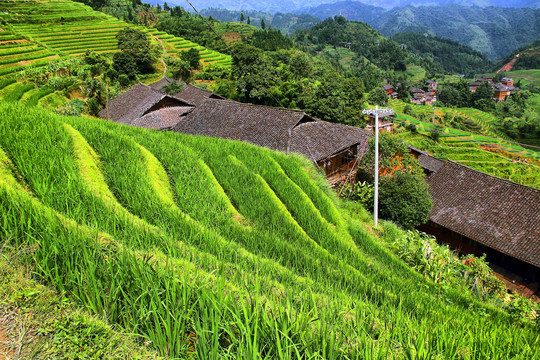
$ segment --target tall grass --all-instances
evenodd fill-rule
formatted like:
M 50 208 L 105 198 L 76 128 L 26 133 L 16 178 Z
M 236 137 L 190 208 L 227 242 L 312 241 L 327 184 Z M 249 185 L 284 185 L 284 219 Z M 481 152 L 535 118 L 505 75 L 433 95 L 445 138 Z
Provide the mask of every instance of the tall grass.
M 240 359 L 539 359 L 539 333 L 526 323 L 518 323 L 491 304 L 482 303 L 464 289 L 433 284 L 388 252 L 365 226 L 366 213 L 352 203 L 340 203 L 321 182 L 321 177 L 312 166 L 298 158 L 235 142 L 131 128 L 100 120 L 62 117 L 31 108 L 0 103 L 0 162 L 0 238 L 26 245 L 40 277 L 77 300 L 82 305 L 150 341 L 161 354 L 175 358 Z M 401 229 L 386 223 L 381 234 L 388 241 L 403 234 Z

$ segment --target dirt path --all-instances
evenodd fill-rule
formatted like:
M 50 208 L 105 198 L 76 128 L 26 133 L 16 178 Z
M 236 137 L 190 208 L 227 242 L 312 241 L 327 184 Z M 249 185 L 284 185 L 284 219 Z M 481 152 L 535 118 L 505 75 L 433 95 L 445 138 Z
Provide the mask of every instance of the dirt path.
M 519 54 L 517 54 L 516 57 L 506 64 L 500 69 L 496 72 L 498 73 L 502 71 L 511 71 L 513 67 L 519 56 Z
M 164 68 L 163 72 L 162 77 L 165 77 L 167 69 L 167 66 L 164 60 L 164 57 L 166 53 L 166 49 L 163 43 L 159 38 L 154 35 L 151 35 L 161 44 L 163 51 L 160 60 L 162 63 Z

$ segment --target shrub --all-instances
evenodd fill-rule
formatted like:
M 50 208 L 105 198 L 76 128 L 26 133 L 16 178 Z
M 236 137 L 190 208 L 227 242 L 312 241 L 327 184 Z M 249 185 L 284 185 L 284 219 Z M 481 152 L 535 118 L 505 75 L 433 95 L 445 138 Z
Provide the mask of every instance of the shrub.
M 411 228 L 418 225 L 424 224 L 427 220 L 432 207 L 432 202 L 428 190 L 428 185 L 421 176 L 408 173 L 398 173 L 391 177 L 382 177 L 380 183 L 379 209 L 381 217 L 398 223 L 406 228 Z

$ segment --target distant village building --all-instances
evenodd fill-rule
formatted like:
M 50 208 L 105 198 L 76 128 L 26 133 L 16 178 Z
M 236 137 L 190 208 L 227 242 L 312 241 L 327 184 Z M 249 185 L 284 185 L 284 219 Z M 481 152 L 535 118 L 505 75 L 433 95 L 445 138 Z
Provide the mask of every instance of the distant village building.
M 397 99 L 398 93 L 396 92 L 395 91 L 393 86 L 389 84 L 383 85 L 383 89 L 390 98 Z
M 496 84 L 493 86 L 494 96 L 493 94 L 493 99 L 497 101 L 504 101 L 510 95 L 510 91 L 509 87 L 502 84 Z
M 483 82 L 487 82 L 492 84 L 493 82 L 493 78 L 490 76 L 483 76 L 485 77 L 478 78 L 477 81 L 482 83 Z
M 425 91 L 419 88 L 414 87 L 409 90 L 409 91 L 412 97 L 411 96 L 410 102 L 415 104 L 419 105 L 423 104 L 426 99 L 425 98 Z
M 430 91 L 434 91 L 437 90 L 438 84 L 438 82 L 431 80 L 427 80 L 426 83 Z
M 425 102 L 427 105 L 431 105 L 435 102 L 437 101 L 437 95 L 436 91 L 428 91 L 426 92 L 425 93 L 425 97 L 424 95 Z
M 512 92 L 517 92 L 521 90 L 514 86 L 514 82 L 512 78 L 505 77 L 501 79 L 501 83 L 493 83 L 493 79 L 490 77 L 484 77 L 480 78 L 473 82 L 469 82 L 469 90 L 474 93 L 477 89 L 482 83 L 487 82 L 492 85 L 491 86 L 494 92 L 493 96 L 493 100 L 498 101 L 504 101 L 510 96 Z
M 504 77 L 501 79 L 501 83 L 506 86 L 510 87 L 514 85 L 514 80 L 511 78 L 507 77 Z
M 481 82 L 479 81 L 473 81 L 475 82 L 471 82 L 467 83 L 469 84 L 469 90 L 474 93 L 481 84 Z
M 379 133 L 384 132 L 390 132 L 392 131 L 393 121 L 393 117 L 391 116 L 379 116 L 378 118 L 379 126 L 378 124 L 379 129 Z M 366 130 L 370 131 L 371 132 L 375 132 L 375 115 L 370 115 L 368 121 L 366 128 Z

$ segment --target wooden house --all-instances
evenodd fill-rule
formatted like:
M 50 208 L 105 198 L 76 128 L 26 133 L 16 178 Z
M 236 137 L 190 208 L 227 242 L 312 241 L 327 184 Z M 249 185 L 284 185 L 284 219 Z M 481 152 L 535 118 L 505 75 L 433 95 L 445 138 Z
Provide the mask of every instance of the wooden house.
M 426 83 L 430 91 L 434 91 L 437 90 L 438 84 L 438 82 L 431 80 L 427 80 Z
M 498 101 L 502 101 L 506 99 L 510 94 L 510 90 L 509 87 L 502 84 L 495 84 L 493 87 L 494 92 L 493 99 L 494 100 Z
M 180 92 L 171 95 L 174 97 L 179 98 L 195 106 L 199 105 L 207 99 L 209 98 L 227 100 L 226 98 L 216 94 L 208 90 L 182 82 L 183 88 Z M 176 81 L 168 77 L 164 77 L 157 82 L 149 85 L 153 89 L 158 91 L 163 92 L 163 86 L 164 86 Z
M 504 77 L 501 79 L 501 83 L 506 86 L 510 87 L 514 85 L 514 80 L 511 78 L 507 77 Z
M 184 100 L 159 92 L 144 84 L 138 83 L 124 93 L 109 101 L 105 109 L 99 112 L 99 116 L 105 119 L 124 124 L 155 129 L 167 129 L 173 126 L 179 121 L 182 116 L 193 110 L 194 105 Z M 171 115 L 174 112 L 175 116 Z M 148 123 L 144 122 L 146 119 Z
M 429 91 L 425 92 L 425 97 L 424 95 L 425 102 L 426 104 L 431 105 L 437 101 L 437 95 L 436 91 Z
M 477 88 L 481 85 L 481 82 L 479 81 L 473 81 L 475 82 L 470 82 L 468 83 L 470 92 L 476 92 Z
M 418 229 L 436 236 L 439 241 L 446 243 L 463 254 L 486 255 L 487 261 L 525 279 L 529 282 L 540 282 L 540 190 L 518 184 L 486 174 L 451 161 L 442 161 L 420 153 L 418 161 L 427 169 L 429 190 L 433 203 L 428 222 Z
M 475 80 L 481 83 L 484 82 L 486 82 L 491 83 L 492 85 L 493 81 L 493 78 L 490 76 L 486 76 L 482 77 Z
M 384 132 L 392 132 L 393 120 L 392 116 L 379 116 L 378 119 L 379 125 L 378 123 L 379 133 Z M 365 129 L 371 132 L 375 132 L 375 115 L 370 114 L 368 122 Z
M 385 90 L 386 93 L 389 97 L 394 91 L 394 87 L 392 85 L 388 84 L 382 86 L 383 90 Z
M 284 152 L 295 152 L 306 156 L 323 169 L 327 175 L 349 171 L 357 155 L 362 154 L 367 148 L 367 139 L 372 135 L 363 129 L 322 121 L 309 116 L 304 111 L 240 103 L 210 98 L 197 107 L 172 129 L 180 133 L 209 136 L 248 142 L 252 144 Z
M 411 96 L 410 102 L 413 103 L 420 105 L 421 104 L 425 101 L 425 91 L 419 88 L 414 87 L 409 90 L 409 91 L 412 97 Z

